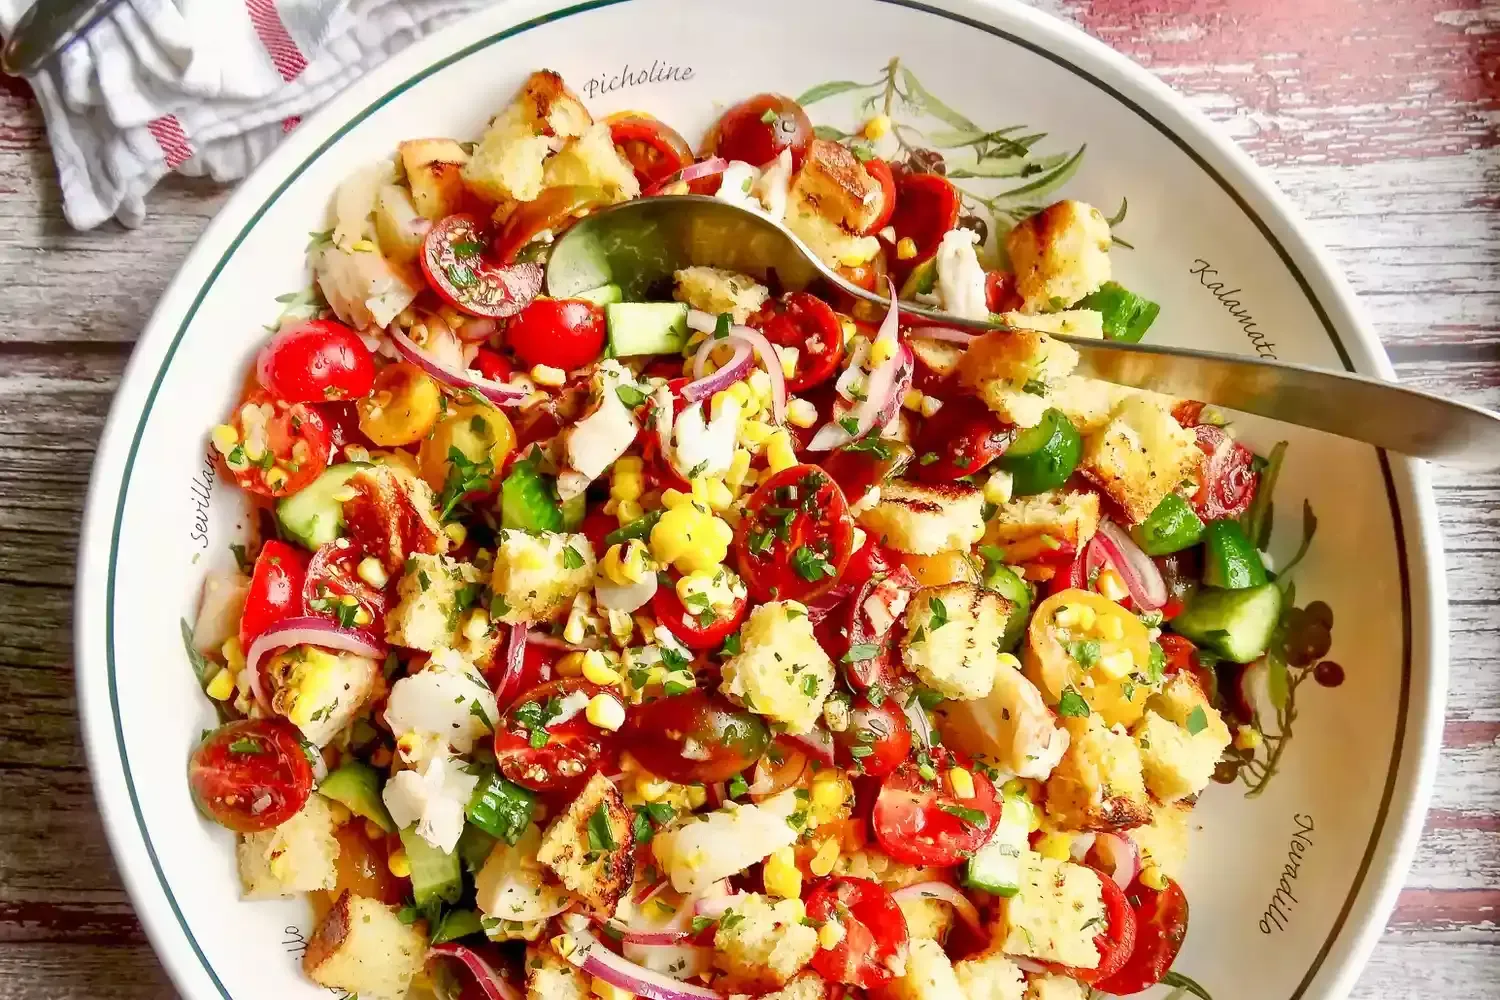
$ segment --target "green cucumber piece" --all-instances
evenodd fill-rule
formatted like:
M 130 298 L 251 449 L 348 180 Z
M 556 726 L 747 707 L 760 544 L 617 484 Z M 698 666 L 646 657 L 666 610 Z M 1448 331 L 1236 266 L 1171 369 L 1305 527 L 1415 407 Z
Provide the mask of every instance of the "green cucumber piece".
M 432 933 L 431 944 L 440 944 L 481 933 L 483 929 L 482 919 L 479 913 L 472 909 L 455 909 L 444 914 L 441 921 Z
M 469 821 L 465 826 L 456 845 L 455 850 L 466 870 L 472 874 L 480 871 L 483 867 L 498 840 Z
M 1203 539 L 1206 526 L 1187 501 L 1177 494 L 1168 494 L 1142 523 L 1131 529 L 1131 536 L 1146 554 L 1152 556 L 1168 555 L 1190 547 Z
M 1012 897 L 1020 891 L 1022 858 L 1029 845 L 1030 820 L 1032 807 L 1023 797 L 1005 796 L 1002 802 L 1002 813 L 991 836 L 965 864 L 963 879 L 966 886 L 982 890 L 1003 897 Z
M 533 533 L 558 531 L 562 529 L 564 520 L 562 508 L 557 498 L 555 484 L 552 479 L 537 470 L 538 461 L 534 456 L 515 462 L 501 485 L 501 527 Z
M 375 823 L 386 833 L 395 833 L 397 828 L 381 797 L 383 779 L 376 769 L 362 761 L 351 759 L 326 776 L 317 789 L 325 797 L 341 803 L 353 813 Z
M 936 256 L 926 259 L 913 268 L 904 281 L 899 291 L 899 298 L 907 300 L 913 299 L 920 294 L 931 294 L 936 286 L 937 275 Z
M 985 571 L 983 583 L 986 588 L 998 593 L 1013 605 L 999 644 L 1001 652 L 1008 652 L 1014 649 L 1024 634 L 1031 613 L 1032 595 L 1030 587 L 1011 567 L 997 561 L 989 561 Z
M 475 788 L 468 805 L 466 814 L 470 824 L 492 837 L 500 839 L 513 846 L 517 843 L 532 821 L 536 799 L 533 793 L 512 783 L 494 771 L 488 771 Z
M 463 882 L 458 854 L 442 852 L 416 833 L 415 826 L 398 831 L 410 865 L 414 904 L 420 908 L 435 900 L 451 903 L 457 902 L 463 892 Z
M 575 531 L 580 528 L 587 514 L 587 494 L 578 494 L 565 501 L 560 505 L 562 524 L 562 529 L 566 531 Z
M 1105 283 L 1097 290 L 1077 303 L 1076 308 L 1089 309 L 1101 312 L 1103 319 L 1103 330 L 1108 339 L 1131 343 L 1139 342 L 1160 313 L 1160 305 L 1135 294 L 1117 283 L 1111 281 Z
M 344 524 L 342 502 L 335 497 L 354 474 L 362 469 L 370 467 L 369 463 L 349 462 L 329 467 L 314 481 L 294 494 L 279 501 L 276 506 L 276 516 L 285 534 L 313 550 L 336 539 Z
M 623 292 L 619 286 L 611 283 L 603 285 L 593 289 L 575 294 L 573 298 L 589 302 L 596 305 L 605 306 L 623 301 Z
M 1267 582 L 1267 575 L 1259 553 L 1238 521 L 1226 519 L 1210 522 L 1205 530 L 1205 551 L 1203 581 L 1207 586 L 1229 590 L 1239 590 L 1261 586 Z
M 1022 430 L 998 461 L 999 467 L 1013 475 L 1013 495 L 1030 496 L 1062 486 L 1074 472 L 1081 457 L 1082 441 L 1077 430 L 1065 414 L 1055 408 L 1046 410 L 1037 426 Z
M 686 322 L 688 307 L 685 303 L 668 303 L 620 302 L 605 306 L 606 325 L 612 356 L 621 357 L 647 355 L 680 354 L 689 336 Z
M 1278 624 L 1282 603 L 1282 593 L 1275 583 L 1267 583 L 1257 587 L 1238 590 L 1223 590 L 1206 587 L 1200 588 L 1183 611 L 1169 622 L 1171 629 L 1199 646 L 1233 662 L 1250 663 L 1263 655 Z

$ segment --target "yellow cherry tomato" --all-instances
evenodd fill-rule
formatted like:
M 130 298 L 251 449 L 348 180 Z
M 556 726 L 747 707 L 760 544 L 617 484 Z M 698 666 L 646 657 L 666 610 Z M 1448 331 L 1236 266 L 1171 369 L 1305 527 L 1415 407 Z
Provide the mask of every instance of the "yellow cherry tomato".
M 451 450 L 455 448 L 471 463 L 481 465 L 487 460 L 490 464 L 488 470 L 492 474 L 491 485 L 471 492 L 492 492 L 496 485 L 499 471 L 515 445 L 516 436 L 511 423 L 503 412 L 493 407 L 477 404 L 465 404 L 449 411 L 421 445 L 418 456 L 421 476 L 436 492 L 441 493 L 453 469 L 450 459 Z
M 386 367 L 377 374 L 371 395 L 359 400 L 360 428 L 375 444 L 388 447 L 414 443 L 427 435 L 433 428 L 440 414 L 442 396 L 438 384 L 428 375 L 406 362 L 400 362 Z
M 1037 607 L 1029 626 L 1023 661 L 1027 676 L 1036 685 L 1049 705 L 1057 706 L 1068 689 L 1076 692 L 1107 725 L 1131 725 L 1142 717 L 1146 700 L 1154 689 L 1150 684 L 1150 640 L 1148 631 L 1136 616 L 1098 593 L 1071 588 L 1049 597 Z
M 980 583 L 980 574 L 968 552 L 955 550 L 929 555 L 918 555 L 903 553 L 895 553 L 896 559 L 910 570 L 921 587 L 937 587 L 957 582 Z

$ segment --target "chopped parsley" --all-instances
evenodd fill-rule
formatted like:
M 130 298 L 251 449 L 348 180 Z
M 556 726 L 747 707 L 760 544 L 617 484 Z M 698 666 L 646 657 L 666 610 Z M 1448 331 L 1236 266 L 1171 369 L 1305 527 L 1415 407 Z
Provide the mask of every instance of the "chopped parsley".
M 1203 731 L 1207 726 L 1206 711 L 1202 705 L 1197 705 L 1189 714 L 1186 721 L 1186 728 L 1189 734 L 1194 736 Z
M 617 847 L 604 806 L 600 804 L 590 816 L 587 825 L 587 837 L 590 850 L 598 852 L 611 851 Z
M 1084 718 L 1090 715 L 1089 706 L 1082 696 L 1070 686 L 1063 691 L 1058 703 L 1057 710 L 1060 716 L 1069 717 Z
M 633 409 L 644 404 L 648 398 L 647 394 L 635 386 L 622 384 L 615 387 L 616 396 L 625 407 Z
M 940 805 L 942 811 L 956 817 L 967 824 L 981 830 L 987 830 L 990 825 L 989 817 L 982 811 L 976 809 L 945 803 Z
M 582 568 L 585 563 L 584 557 L 575 549 L 570 545 L 564 547 L 562 555 L 564 568 L 570 570 Z
M 242 754 L 262 754 L 268 752 L 257 739 L 242 737 L 230 743 L 228 749 L 231 753 Z
M 1070 642 L 1067 647 L 1068 653 L 1078 664 L 1086 669 L 1091 668 L 1098 663 L 1101 656 L 1101 646 L 1099 641 L 1090 639 Z
M 834 575 L 834 569 L 825 555 L 806 545 L 802 545 L 791 552 L 791 563 L 794 570 L 806 581 L 815 582 L 825 577 Z
M 939 598 L 932 596 L 929 600 L 929 608 L 931 612 L 931 616 L 929 624 L 931 629 L 935 631 L 950 621 L 944 602 Z

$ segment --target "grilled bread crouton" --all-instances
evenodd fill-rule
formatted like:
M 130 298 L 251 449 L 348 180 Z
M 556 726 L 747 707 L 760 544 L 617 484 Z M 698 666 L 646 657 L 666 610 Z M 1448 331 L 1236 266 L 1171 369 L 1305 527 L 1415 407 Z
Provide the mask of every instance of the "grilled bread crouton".
M 569 140 L 558 153 L 546 162 L 543 181 L 544 187 L 578 186 L 601 188 L 612 202 L 622 202 L 640 195 L 640 185 L 633 168 L 620 154 L 613 143 L 609 126 L 600 122 L 589 127 L 580 135 Z
M 1053 860 L 1029 850 L 1022 853 L 1020 888 L 1017 894 L 1001 901 L 1000 919 L 996 927 L 995 943 L 1003 954 L 1027 957 L 1083 969 L 1096 969 L 1101 957 L 1093 939 L 1106 922 L 1100 877 L 1094 870 L 1071 862 Z
M 1160 802 L 1170 803 L 1198 794 L 1207 786 L 1231 736 L 1218 710 L 1212 706 L 1191 673 L 1180 672 L 1171 678 L 1161 693 L 1148 700 L 1145 715 L 1133 730 L 1141 755 L 1147 787 Z
M 818 930 L 803 923 L 807 911 L 800 899 L 772 900 L 758 893 L 749 893 L 740 897 L 720 918 L 714 940 L 714 964 L 727 975 L 716 984 L 721 990 L 765 992 L 782 988 L 809 962 L 818 948 Z
M 771 601 L 755 608 L 741 629 L 741 652 L 722 665 L 722 692 L 751 709 L 785 725 L 787 733 L 809 733 L 820 718 L 823 704 L 834 689 L 835 677 L 834 665 L 816 638 L 805 608 L 794 602 Z
M 590 988 L 589 978 L 573 965 L 558 955 L 549 946 L 527 947 L 525 963 L 527 991 L 525 1000 L 595 1000 Z
M 1017 564 L 1028 562 L 1066 547 L 1081 552 L 1097 531 L 1100 515 L 1099 498 L 1095 493 L 1054 490 L 1011 500 L 998 508 L 986 527 L 984 541 L 1004 550 L 1006 563 Z
M 386 639 L 391 644 L 427 651 L 456 646 L 463 612 L 474 603 L 483 585 L 483 576 L 475 566 L 445 556 L 420 553 L 409 558 L 397 589 L 398 601 L 386 617 Z
M 887 482 L 880 487 L 879 502 L 859 515 L 858 521 L 865 530 L 875 535 L 881 543 L 910 554 L 930 555 L 945 551 L 968 549 L 984 535 L 983 494 L 979 488 L 960 483 L 922 484 L 896 479 Z
M 729 313 L 734 323 L 743 324 L 770 298 L 768 289 L 747 275 L 714 267 L 694 266 L 675 271 L 674 299 L 687 304 L 692 308 L 715 315 Z
M 729 1000 L 828 1000 L 831 994 L 829 985 L 822 977 L 810 970 L 798 975 L 779 991 L 753 998 L 746 994 L 732 994 Z
M 600 916 L 610 915 L 634 877 L 634 838 L 631 813 L 615 785 L 604 775 L 596 773 L 566 811 L 553 819 L 543 835 L 536 859 L 551 868 L 566 887 L 580 897 Z
M 418 211 L 408 189 L 392 182 L 381 185 L 376 194 L 374 221 L 376 238 L 381 254 L 393 265 L 406 274 L 408 283 L 420 284 L 418 275 L 419 260 L 424 248 L 425 235 L 429 228 Z
M 1054 204 L 1018 224 L 1007 236 L 1006 245 L 1016 276 L 1016 289 L 1023 299 L 1023 311 L 1033 313 L 1066 309 L 1096 290 L 1111 277 L 1111 262 L 1108 254 L 1112 241 L 1108 223 L 1098 209 L 1079 201 L 1065 200 Z
M 242 898 L 249 900 L 290 897 L 299 893 L 333 888 L 337 880 L 335 864 L 341 850 L 334 835 L 333 818 L 326 799 L 318 794 L 312 794 L 299 812 L 275 828 L 241 836 L 237 848 L 237 858 L 242 887 Z
M 467 163 L 462 168 L 463 179 L 470 189 L 493 202 L 529 201 L 536 198 L 544 186 L 544 161 L 565 139 L 582 135 L 594 122 L 582 102 L 570 91 L 556 72 L 544 70 L 532 73 L 516 98 L 493 119 Z
M 882 196 L 879 184 L 845 146 L 828 140 L 815 139 L 810 143 L 802 166 L 790 187 L 785 224 L 818 256 L 831 267 L 852 266 L 868 262 L 880 250 L 876 237 L 859 235 L 876 220 Z
M 939 943 L 931 940 L 911 940 L 904 971 L 885 987 L 883 994 L 891 1000 L 951 1000 L 968 997 L 960 985 L 950 960 Z
M 944 701 L 935 711 L 945 744 L 972 757 L 982 755 L 1018 777 L 1045 781 L 1066 752 L 1070 739 L 1067 729 L 1059 728 L 1056 714 L 1048 707 L 1036 685 L 1014 666 L 1002 665 L 995 672 L 993 687 L 987 697 L 970 702 Z
M 794 825 L 789 820 L 802 808 L 793 788 L 758 804 L 727 802 L 719 809 L 709 813 L 685 817 L 651 839 L 652 852 L 659 866 L 671 879 L 674 890 L 685 893 L 700 893 L 721 879 L 730 877 L 763 860 L 777 850 L 795 843 L 806 819 Z
M 405 140 L 397 147 L 411 193 L 412 203 L 421 217 L 435 222 L 462 210 L 467 195 L 461 171 L 471 157 L 463 146 L 450 138 Z
M 1156 400 L 1142 395 L 1133 395 L 1120 402 L 1109 424 L 1085 438 L 1079 469 L 1122 509 L 1134 525 L 1144 520 L 1167 494 L 1196 487 L 1196 475 L 1203 458 L 1193 432 L 1180 426 L 1166 407 Z
M 942 380 L 954 375 L 964 355 L 964 348 L 959 345 L 938 340 L 918 337 L 909 339 L 907 343 L 919 366 L 917 370 L 920 377 L 923 366 L 935 379 Z
M 428 941 L 422 924 L 403 923 L 397 916 L 395 908 L 373 899 L 364 898 L 345 890 L 311 936 L 302 960 L 303 970 L 314 981 L 324 986 L 374 1000 L 402 1000 L 413 978 L 424 966 Z
M 592 587 L 596 558 L 586 535 L 543 532 L 533 535 L 519 531 L 502 529 L 499 535 L 491 581 L 493 595 L 492 613 L 498 612 L 499 620 L 511 623 L 547 621 L 564 611 L 579 593 Z
M 380 663 L 374 659 L 347 652 L 337 652 L 300 644 L 277 653 L 265 665 L 266 679 L 272 692 L 271 703 L 274 710 L 295 724 L 309 742 L 318 747 L 327 745 L 356 718 L 375 697 L 382 677 Z
M 475 877 L 475 903 L 480 912 L 495 920 L 525 922 L 540 921 L 556 912 L 558 903 L 567 899 L 567 893 L 558 885 L 550 883 L 547 871 L 537 856 L 542 842 L 541 829 L 530 823 L 514 845 L 498 840 Z
M 998 644 L 1015 605 L 998 593 L 965 581 L 923 589 L 912 597 L 905 614 L 905 635 L 902 641 L 902 660 L 924 685 L 950 699 L 971 700 L 986 697 L 992 689 L 997 671 L 1002 669 Z
M 954 913 L 951 905 L 939 899 L 922 896 L 904 896 L 896 900 L 904 918 L 910 939 L 924 939 L 942 942 L 954 923 Z
M 1028 984 L 1024 1000 L 1087 1000 L 1089 989 L 1074 979 L 1059 975 L 1045 975 L 1032 978 Z
M 991 952 L 956 963 L 953 970 L 962 990 L 960 996 L 965 1000 L 1023 1000 L 1026 987 L 1020 968 L 998 951 Z
M 1077 366 L 1078 354 L 1072 347 L 1037 331 L 1019 330 L 1012 332 L 994 331 L 972 341 L 958 367 L 957 374 L 960 385 L 973 390 L 991 409 L 1005 420 L 1022 428 L 1036 426 L 1052 403 L 1050 397 L 1060 383 Z
M 1150 824 L 1129 830 L 1127 834 L 1137 845 L 1141 855 L 1141 866 L 1154 865 L 1171 878 L 1179 879 L 1186 860 L 1190 822 L 1191 808 L 1187 803 L 1160 804 L 1153 803 L 1151 809 L 1152 818 Z
M 354 494 L 341 505 L 349 537 L 361 545 L 366 553 L 380 560 L 387 574 L 394 576 L 400 572 L 409 556 L 420 553 L 437 554 L 447 551 L 449 540 L 438 521 L 434 495 L 429 485 L 406 468 L 393 464 L 378 464 L 357 472 L 347 481 L 346 490 Z
M 1150 823 L 1151 813 L 1143 776 L 1141 755 L 1134 741 L 1123 730 L 1107 727 L 1098 713 L 1090 713 L 1086 718 L 1070 717 L 1062 720 L 1070 736 L 1069 748 L 1047 781 L 1047 813 L 1060 828 L 1074 830 L 1119 831 Z
M 1104 336 L 1101 312 L 1087 309 L 1041 314 L 1030 314 L 1014 311 L 1002 314 L 1003 321 L 1012 327 L 1039 332 L 1102 340 Z

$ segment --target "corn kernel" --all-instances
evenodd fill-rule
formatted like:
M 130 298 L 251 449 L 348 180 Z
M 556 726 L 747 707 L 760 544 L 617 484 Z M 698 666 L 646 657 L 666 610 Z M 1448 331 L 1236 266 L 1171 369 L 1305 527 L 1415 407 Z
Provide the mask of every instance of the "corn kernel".
M 356 252 L 375 252 L 377 248 L 375 243 L 367 239 L 361 239 L 352 243 L 350 249 Z
M 360 579 L 376 589 L 384 589 L 389 582 L 389 578 L 380 560 L 372 556 L 361 559 L 356 571 Z
M 1098 630 L 1101 636 L 1108 641 L 1117 642 L 1123 638 L 1124 632 L 1123 623 L 1117 615 L 1107 615 L 1098 621 Z
M 566 372 L 559 368 L 542 364 L 538 364 L 531 369 L 530 376 L 535 383 L 551 387 L 559 387 L 565 384 L 567 376 Z
M 809 800 L 810 810 L 818 824 L 835 820 L 848 800 L 852 785 L 846 786 L 847 779 L 835 768 L 821 770 L 814 776 L 811 786 Z
M 274 466 L 266 472 L 264 477 L 267 487 L 274 491 L 283 487 L 290 479 L 289 473 L 283 468 L 279 466 Z
M 770 855 L 763 866 L 763 883 L 767 892 L 780 898 L 793 899 L 801 897 L 802 875 L 795 863 L 795 855 L 792 847 L 782 847 Z
M 879 114 L 869 119 L 864 126 L 863 131 L 864 137 L 872 141 L 882 138 L 890 131 L 892 123 L 891 118 L 885 114 Z
M 455 546 L 462 546 L 467 539 L 467 528 L 461 522 L 453 521 L 444 525 L 444 532 Z
M 758 448 L 768 440 L 774 432 L 774 428 L 765 422 L 757 420 L 747 420 L 742 423 L 740 430 L 740 439 L 751 448 Z
M 976 793 L 972 775 L 968 770 L 960 767 L 954 767 L 948 773 L 948 780 L 955 796 L 960 799 L 972 799 Z
M 790 423 L 800 428 L 810 428 L 817 422 L 818 414 L 816 407 L 810 401 L 800 398 L 793 398 L 788 401 L 787 418 Z
M 687 786 L 686 797 L 689 804 L 690 808 L 695 810 L 702 807 L 707 802 L 707 789 L 700 785 Z
M 644 774 L 636 780 L 636 792 L 644 800 L 650 802 L 658 801 L 670 792 L 673 786 L 672 782 L 649 775 Z
M 1086 633 L 1094 629 L 1097 619 L 1097 615 L 1093 607 L 1085 604 L 1077 606 L 1077 628 Z
M 917 257 L 918 249 L 913 239 L 909 237 L 904 237 L 898 241 L 896 249 L 898 259 L 903 260 L 909 260 Z
M 1249 725 L 1242 725 L 1237 727 L 1234 739 L 1235 746 L 1241 750 L 1252 751 L 1260 747 L 1262 743 L 1261 733 Z
M 1097 589 L 1100 594 L 1110 600 L 1118 602 L 1129 596 L 1129 592 L 1119 573 L 1111 568 L 1107 567 L 1100 570 L 1097 579 Z
M 941 400 L 929 395 L 924 395 L 923 399 L 920 406 L 920 413 L 925 417 L 929 418 L 933 416 L 942 408 L 943 404 Z
M 784 429 L 778 429 L 768 439 L 766 445 L 766 453 L 768 468 L 775 474 L 798 464 L 789 435 Z
M 878 243 L 871 241 L 860 240 L 850 249 L 842 253 L 839 258 L 841 264 L 848 267 L 857 267 L 869 262 L 880 249 Z
M 411 867 L 409 858 L 403 849 L 397 849 L 388 856 L 388 868 L 391 874 L 399 878 L 408 878 L 411 874 Z
M 895 338 L 879 337 L 871 345 L 867 367 L 872 371 L 895 356 L 898 344 Z
M 567 934 L 560 934 L 553 937 L 550 942 L 555 952 L 560 956 L 566 958 L 576 950 L 576 944 L 572 936 Z
M 620 501 L 638 501 L 643 491 L 643 464 L 641 458 L 634 456 L 624 456 L 617 460 L 613 468 L 611 482 L 611 498 Z
M 234 695 L 235 686 L 233 673 L 230 669 L 226 668 L 218 671 L 206 687 L 206 694 L 215 701 L 226 701 Z
M 351 821 L 352 813 L 343 803 L 328 798 L 326 802 L 333 827 L 342 827 Z
M 902 401 L 902 406 L 906 409 L 913 411 L 919 411 L 925 397 L 921 390 L 917 389 L 908 389 L 903 396 Z
M 662 492 L 662 503 L 665 508 L 671 510 L 690 503 L 692 499 L 691 495 L 682 492 L 674 488 L 670 488 Z
M 1155 891 L 1165 891 L 1167 887 L 1167 880 L 1164 871 L 1158 866 L 1154 864 L 1147 864 L 1142 869 L 1139 875 L 1140 880 L 1143 885 Z
M 233 450 L 239 442 L 239 435 L 235 428 L 228 424 L 222 424 L 213 428 L 211 435 L 212 442 L 217 450 L 222 454 L 226 455 Z
M 1035 849 L 1042 856 L 1059 861 L 1067 861 L 1071 858 L 1072 836 L 1064 833 L 1046 833 L 1038 842 Z
M 369 625 L 373 620 L 373 616 L 363 605 L 357 607 L 353 617 L 354 625 L 361 627 Z
M 621 676 L 616 670 L 612 669 L 601 652 L 594 650 L 590 650 L 584 653 L 582 663 L 582 674 L 585 679 L 594 684 L 607 687 L 616 685 L 620 682 Z
M 601 693 L 591 698 L 585 712 L 586 719 L 596 727 L 610 731 L 617 731 L 625 723 L 625 714 L 624 707 L 617 698 L 609 694 Z
M 463 636 L 472 643 L 478 643 L 482 641 L 489 635 L 490 625 L 488 613 L 483 608 L 474 608 L 468 613 L 462 629 Z
M 565 655 L 558 660 L 554 668 L 561 677 L 574 677 L 581 676 L 583 672 L 584 652 L 573 651 Z
M 1006 797 L 1027 797 L 1029 793 L 1029 789 L 1025 780 L 1020 778 L 1011 778 L 1002 787 L 1002 794 Z
M 783 375 L 787 379 L 795 378 L 797 369 L 797 363 L 800 356 L 800 349 L 793 347 L 777 346 L 776 349 Z
M 409 761 L 413 759 L 421 749 L 421 741 L 415 732 L 407 732 L 398 737 L 396 741 L 396 749 L 403 759 Z
M 645 512 L 640 502 L 628 500 L 620 500 L 615 512 L 619 523 L 623 526 L 639 520 Z
M 593 976 L 591 983 L 591 993 L 600 1000 L 633 1000 L 637 995 L 616 986 L 597 976 Z
M 809 862 L 809 870 L 818 877 L 822 877 L 831 873 L 840 856 L 840 844 L 834 837 L 824 840 L 815 855 Z
M 826 950 L 832 949 L 842 942 L 845 936 L 845 931 L 842 925 L 834 920 L 827 920 L 819 929 L 818 934 L 819 948 Z
M 986 480 L 983 490 L 984 499 L 988 502 L 1000 506 L 1009 503 L 1013 496 L 1013 474 L 1004 470 L 997 470 Z
M 237 636 L 232 636 L 223 643 L 220 651 L 230 669 L 237 673 L 245 666 L 245 659 Z

